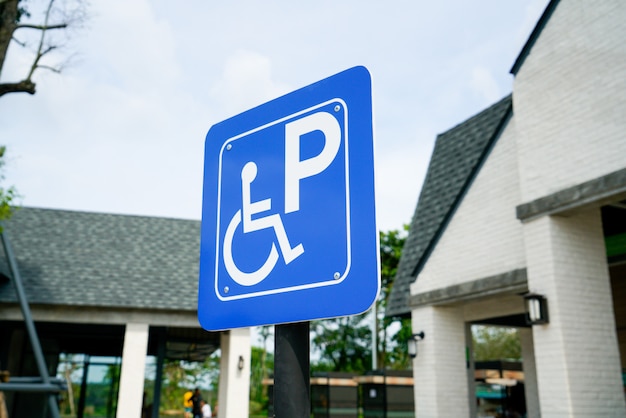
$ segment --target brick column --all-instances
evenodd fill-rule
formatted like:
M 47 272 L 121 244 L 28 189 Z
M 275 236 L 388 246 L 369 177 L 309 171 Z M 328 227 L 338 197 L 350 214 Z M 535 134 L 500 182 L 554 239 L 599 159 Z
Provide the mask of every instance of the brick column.
M 546 295 L 548 302 L 550 324 L 533 326 L 533 335 L 541 413 L 542 417 L 622 417 L 626 415 L 611 293 L 600 212 L 598 208 L 566 216 L 546 216 L 524 224 L 525 251 L 527 259 L 529 291 Z
M 466 348 L 465 325 L 461 309 L 455 308 L 440 308 L 427 306 L 417 308 L 412 311 L 412 324 L 414 333 L 425 331 L 425 339 L 418 342 L 418 354 L 413 363 L 416 417 L 469 417 L 468 388 L 468 382 L 466 362 Z
M 528 418 L 541 418 L 538 390 L 533 338 L 532 329 L 528 328 L 522 328 L 518 329 L 522 354 L 524 378 L 524 386 L 527 414 Z
M 218 416 L 230 418 L 247 418 L 249 413 L 250 369 L 251 348 L 249 328 L 242 328 L 228 331 L 222 332 L 220 342 L 221 355 L 220 376 L 218 399 Z
M 140 417 L 142 410 L 144 383 L 145 362 L 147 353 L 149 330 L 148 324 L 130 323 L 126 325 L 119 388 L 118 403 L 116 416 L 120 418 L 135 417 Z

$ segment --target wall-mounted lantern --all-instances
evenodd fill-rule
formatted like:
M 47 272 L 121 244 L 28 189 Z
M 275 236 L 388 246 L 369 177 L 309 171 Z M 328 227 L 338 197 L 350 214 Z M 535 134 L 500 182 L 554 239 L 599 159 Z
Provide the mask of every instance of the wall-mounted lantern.
M 417 342 L 423 340 L 425 336 L 425 334 L 422 330 L 421 332 L 414 334 L 408 339 L 407 344 L 407 349 L 408 353 L 411 358 L 415 358 L 416 357 L 418 352 L 417 347 Z
M 524 294 L 525 303 L 526 307 L 526 322 L 530 325 L 547 324 L 549 321 L 547 301 L 546 297 L 542 295 L 532 293 Z

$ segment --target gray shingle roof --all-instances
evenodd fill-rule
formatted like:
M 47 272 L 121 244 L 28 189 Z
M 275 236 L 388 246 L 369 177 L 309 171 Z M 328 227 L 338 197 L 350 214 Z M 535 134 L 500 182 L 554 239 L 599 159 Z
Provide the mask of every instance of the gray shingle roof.
M 4 225 L 18 263 L 28 300 L 32 304 L 41 304 L 195 311 L 197 307 L 198 266 L 200 235 L 200 221 L 32 208 L 22 208 Z M 0 281 L 0 302 L 14 302 L 16 298 L 12 283 Z M 9 277 L 8 266 L 4 252 L 0 250 L 0 271 Z
M 512 110 L 511 96 L 507 96 L 487 109 L 444 133 L 438 135 L 416 209 L 411 222 L 408 236 L 404 246 L 393 288 L 390 294 L 386 315 L 390 317 L 399 316 L 408 316 L 410 312 L 409 300 L 410 296 L 410 285 L 414 280 L 429 256 L 430 252 L 445 229 L 447 224 L 497 137 L 502 125 Z

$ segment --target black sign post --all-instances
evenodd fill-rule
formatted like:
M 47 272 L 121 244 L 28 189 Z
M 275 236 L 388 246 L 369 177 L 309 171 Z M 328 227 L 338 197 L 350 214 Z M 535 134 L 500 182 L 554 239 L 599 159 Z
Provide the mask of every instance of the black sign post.
M 310 418 L 310 354 L 309 331 L 309 322 L 301 322 L 297 323 L 275 325 L 275 357 L 274 380 L 274 418 Z

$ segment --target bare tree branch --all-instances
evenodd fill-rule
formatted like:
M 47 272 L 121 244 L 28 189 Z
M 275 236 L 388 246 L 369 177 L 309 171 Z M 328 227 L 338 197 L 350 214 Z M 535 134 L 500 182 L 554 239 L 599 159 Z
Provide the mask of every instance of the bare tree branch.
M 9 44 L 13 41 L 33 54 L 31 64 L 25 68 L 26 75 L 21 81 L 5 82 L 0 82 L 0 96 L 12 92 L 24 92 L 35 95 L 34 73 L 39 69 L 60 73 L 67 64 L 55 62 L 56 50 L 63 48 L 62 38 L 72 29 L 80 28 L 86 19 L 84 4 L 82 0 L 75 1 L 69 9 L 62 7 L 63 3 L 56 0 L 47 0 L 42 18 L 34 21 L 24 6 L 20 6 L 20 0 L 0 0 L 0 74 L 4 65 Z M 31 29 L 31 31 L 21 31 L 19 39 L 14 35 L 18 29 Z
M 27 47 L 27 43 L 25 42 L 20 41 L 20 40 L 15 37 L 12 37 L 12 40 L 22 47 Z
M 49 25 L 45 25 L 25 24 L 18 24 L 15 29 L 20 29 L 24 28 L 31 29 L 41 30 L 41 31 L 57 29 L 64 29 L 68 27 L 68 23 L 60 23 L 62 24 Z
M 52 51 L 58 48 L 58 46 L 54 45 L 49 45 L 46 49 L 41 52 L 40 55 L 43 56 Z
M 0 83 L 0 97 L 8 93 L 21 92 L 28 93 L 32 95 L 36 94 L 35 93 L 35 83 L 29 80 L 23 80 L 16 83 Z
M 38 67 L 39 60 L 47 53 L 51 51 L 50 47 L 43 51 L 44 44 L 45 40 L 46 31 L 45 29 L 41 31 L 41 35 L 39 45 L 37 49 L 37 53 L 26 80 L 30 81 L 35 71 Z M 51 11 L 53 7 L 54 0 L 50 0 L 48 7 L 45 14 L 44 27 L 47 27 L 50 16 Z
M 45 69 L 51 71 L 55 73 L 59 73 L 59 75 L 62 71 L 62 69 L 60 68 L 53 67 L 46 65 L 38 65 L 38 68 L 43 69 Z

